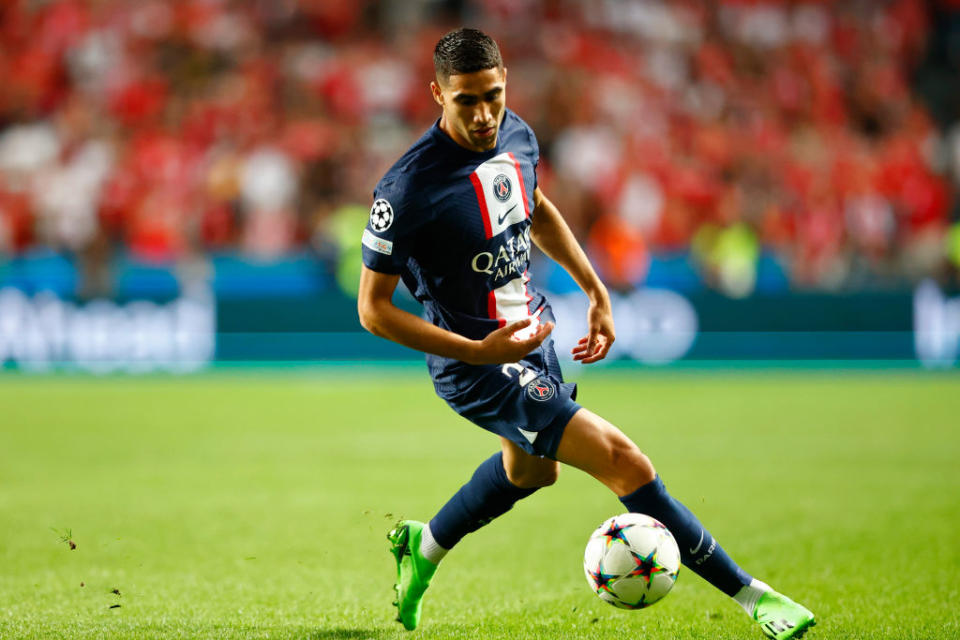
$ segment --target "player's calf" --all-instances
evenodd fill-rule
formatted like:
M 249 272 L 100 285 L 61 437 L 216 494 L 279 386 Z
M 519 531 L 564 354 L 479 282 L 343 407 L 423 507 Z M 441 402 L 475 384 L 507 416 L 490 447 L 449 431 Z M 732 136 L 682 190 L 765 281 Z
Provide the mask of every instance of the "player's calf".
M 503 454 L 499 452 L 479 465 L 471 478 L 440 510 L 430 522 L 430 528 L 437 543 L 444 549 L 450 550 L 466 535 L 478 529 L 511 509 L 517 501 L 534 493 L 538 487 L 520 487 L 511 482 L 507 475 L 503 460 Z

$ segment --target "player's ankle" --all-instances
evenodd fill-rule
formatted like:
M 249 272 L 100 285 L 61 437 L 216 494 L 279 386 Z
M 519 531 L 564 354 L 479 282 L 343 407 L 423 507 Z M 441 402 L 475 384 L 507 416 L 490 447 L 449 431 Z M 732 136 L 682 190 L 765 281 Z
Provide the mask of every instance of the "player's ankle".
M 749 616 L 753 617 L 756 609 L 756 605 L 763 593 L 773 590 L 771 587 L 765 583 L 756 579 L 752 579 L 750 584 L 744 586 L 732 597 L 746 612 Z
M 429 524 L 426 524 L 423 528 L 421 535 L 420 551 L 422 556 L 432 563 L 438 565 L 439 563 L 448 552 L 448 550 L 438 544 L 434 538 Z

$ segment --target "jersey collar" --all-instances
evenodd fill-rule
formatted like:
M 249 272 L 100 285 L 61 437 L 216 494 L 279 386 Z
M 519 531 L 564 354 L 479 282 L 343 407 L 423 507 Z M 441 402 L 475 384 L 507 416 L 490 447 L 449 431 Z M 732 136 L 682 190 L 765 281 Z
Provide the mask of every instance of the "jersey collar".
M 499 154 L 503 141 L 503 122 L 506 122 L 507 112 L 505 114 L 498 133 L 497 143 L 494 148 L 488 151 L 479 152 L 468 149 L 460 145 L 456 142 L 444 131 L 440 128 L 440 117 L 436 120 L 430 131 L 431 136 L 442 145 L 465 158 L 484 160 L 489 159 Z

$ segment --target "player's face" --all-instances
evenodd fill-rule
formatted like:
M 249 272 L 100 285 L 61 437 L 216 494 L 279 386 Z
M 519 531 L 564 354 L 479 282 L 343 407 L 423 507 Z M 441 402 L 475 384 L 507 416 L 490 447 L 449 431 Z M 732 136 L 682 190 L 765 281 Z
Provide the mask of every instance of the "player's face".
M 471 150 L 481 152 L 491 150 L 496 146 L 499 129 L 504 114 L 505 102 L 506 69 L 492 68 L 471 73 L 451 75 L 445 83 L 437 81 L 431 83 L 431 89 L 435 100 L 443 109 L 440 126 L 446 132 L 460 145 Z

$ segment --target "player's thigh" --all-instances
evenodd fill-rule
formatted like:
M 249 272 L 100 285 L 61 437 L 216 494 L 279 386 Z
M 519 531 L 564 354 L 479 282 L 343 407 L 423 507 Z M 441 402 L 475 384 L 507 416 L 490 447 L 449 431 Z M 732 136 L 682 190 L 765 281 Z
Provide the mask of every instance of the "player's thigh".
M 556 481 L 559 473 L 560 464 L 554 460 L 529 454 L 509 439 L 502 436 L 500 437 L 503 456 L 503 463 L 508 478 L 512 484 L 522 488 L 532 488 L 549 486 Z
M 634 442 L 615 426 L 587 409 L 581 408 L 567 424 L 557 450 L 556 459 L 561 462 L 578 468 L 595 477 L 620 496 L 628 494 L 655 478 L 655 470 L 649 459 Z

